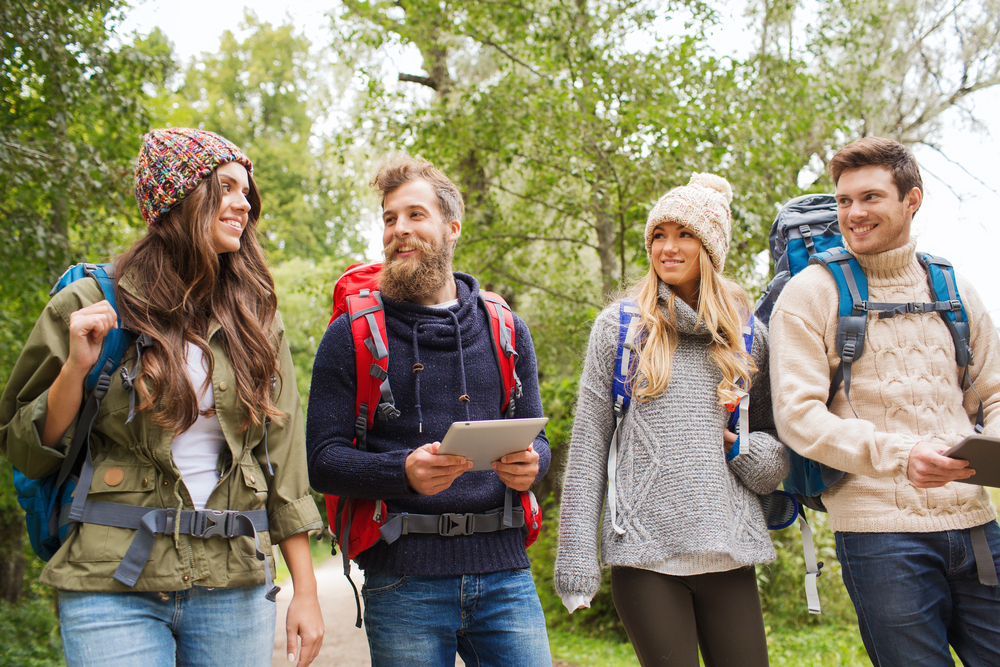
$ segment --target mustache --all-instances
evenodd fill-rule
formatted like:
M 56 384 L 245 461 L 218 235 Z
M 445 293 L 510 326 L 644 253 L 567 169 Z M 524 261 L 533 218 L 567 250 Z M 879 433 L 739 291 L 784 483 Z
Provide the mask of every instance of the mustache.
M 393 238 L 388 245 L 384 247 L 384 255 L 386 259 L 391 259 L 396 255 L 400 246 L 405 246 L 409 248 L 422 251 L 425 255 L 434 248 L 431 244 L 421 239 L 412 236 L 407 239 Z

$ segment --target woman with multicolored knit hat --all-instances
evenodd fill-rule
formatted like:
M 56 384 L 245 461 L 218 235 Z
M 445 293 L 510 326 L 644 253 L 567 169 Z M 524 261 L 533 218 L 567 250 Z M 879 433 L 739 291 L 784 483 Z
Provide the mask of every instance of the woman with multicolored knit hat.
M 698 666 L 699 647 L 706 666 L 758 667 L 769 664 L 754 566 L 776 558 L 757 494 L 771 493 L 786 475 L 787 463 L 782 445 L 775 436 L 769 391 L 767 328 L 752 321 L 752 345 L 748 355 L 743 334 L 750 336 L 751 306 L 742 289 L 722 273 L 730 239 L 732 190 L 725 178 L 695 173 L 688 185 L 673 189 L 658 201 L 648 217 L 644 238 L 650 269 L 622 300 L 603 310 L 594 324 L 582 374 L 562 498 L 555 586 L 569 612 L 589 606 L 601 583 L 600 563 L 611 567 L 612 598 L 642 665 Z M 748 429 L 729 430 L 730 409 L 737 406 L 748 392 Z M 615 398 L 616 365 L 620 365 L 628 407 Z M 618 359 L 620 333 L 626 342 Z
M 0 449 L 25 476 L 38 479 L 59 471 L 77 427 L 86 376 L 99 357 L 107 332 L 122 325 L 137 336 L 100 403 L 80 465 L 81 519 L 44 568 L 40 581 L 57 589 L 66 665 L 112 667 L 141 664 L 259 666 L 271 665 L 276 614 L 271 543 L 278 543 L 293 578 L 294 594 L 286 620 L 289 659 L 308 666 L 319 650 L 324 632 L 306 533 L 323 525 L 308 489 L 302 414 L 289 347 L 276 305 L 274 284 L 256 237 L 261 205 L 250 159 L 236 146 L 217 134 L 193 128 L 156 129 L 144 137 L 135 175 L 135 194 L 149 232 L 114 263 L 114 309 L 96 280 L 78 279 L 54 295 L 39 318 L 0 398 Z

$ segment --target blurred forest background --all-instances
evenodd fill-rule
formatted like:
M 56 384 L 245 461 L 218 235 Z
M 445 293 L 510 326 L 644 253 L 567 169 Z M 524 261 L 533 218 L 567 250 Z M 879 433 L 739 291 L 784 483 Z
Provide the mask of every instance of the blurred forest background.
M 823 167 L 838 147 L 858 137 L 875 134 L 933 147 L 945 112 L 958 108 L 971 114 L 970 95 L 1000 82 L 1000 6 L 990 0 L 748 0 L 741 10 L 755 37 L 751 53 L 737 59 L 709 39 L 723 4 L 693 0 L 346 0 L 329 2 L 330 44 L 313 44 L 289 22 L 278 26 L 246 12 L 239 33 L 223 32 L 219 49 L 183 63 L 162 31 L 130 35 L 119 28 L 131 9 L 124 0 L 6 0 L 0 7 L 0 384 L 5 380 L 56 278 L 72 262 L 109 260 L 146 231 L 131 195 L 134 160 L 144 132 L 159 125 L 192 126 L 218 132 L 241 146 L 252 159 L 265 206 L 260 235 L 271 262 L 303 396 L 308 395 L 312 360 L 329 318 L 332 284 L 347 265 L 365 259 L 378 204 L 368 193 L 367 181 L 378 159 L 397 149 L 429 158 L 461 185 L 468 210 L 455 264 L 504 296 L 532 329 L 555 463 L 540 492 L 546 508 L 545 535 L 530 552 L 557 653 L 586 645 L 599 664 L 616 664 L 624 636 L 608 594 L 598 596 L 592 609 L 568 616 L 550 586 L 561 470 L 571 428 L 577 378 L 590 325 L 599 309 L 645 268 L 642 228 L 653 201 L 696 171 L 721 173 L 733 184 L 733 241 L 727 269 L 754 297 L 770 276 L 759 260 L 777 206 L 798 194 L 831 190 Z M 820 618 L 806 615 L 797 528 L 774 533 L 781 558 L 758 572 L 774 664 L 866 664 L 823 515 L 812 515 L 826 567 L 820 581 L 825 610 Z M 0 478 L 0 666 L 61 664 L 53 595 L 35 582 L 41 565 L 28 548 L 6 463 Z M 419 54 L 410 69 L 388 76 L 390 55 Z

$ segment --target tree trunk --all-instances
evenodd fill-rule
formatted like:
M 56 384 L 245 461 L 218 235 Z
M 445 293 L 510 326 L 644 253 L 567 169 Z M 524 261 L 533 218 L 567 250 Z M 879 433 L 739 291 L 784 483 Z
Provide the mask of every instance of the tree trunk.
M 24 568 L 24 560 L 22 548 L 23 540 L 24 521 L 23 514 L 18 506 L 0 509 L 0 599 L 12 604 L 17 603 L 23 592 Z

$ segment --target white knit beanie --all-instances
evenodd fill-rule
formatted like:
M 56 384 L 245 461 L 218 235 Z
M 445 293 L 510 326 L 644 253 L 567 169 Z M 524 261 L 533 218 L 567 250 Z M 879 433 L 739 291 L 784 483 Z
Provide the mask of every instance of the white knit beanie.
M 707 173 L 693 173 L 688 185 L 673 188 L 659 200 L 650 212 L 645 229 L 645 245 L 648 260 L 652 261 L 651 250 L 653 232 L 656 226 L 664 222 L 674 222 L 687 228 L 699 238 L 707 250 L 716 271 L 721 272 L 728 252 L 731 229 L 731 213 L 729 205 L 732 199 L 732 188 L 725 178 Z

